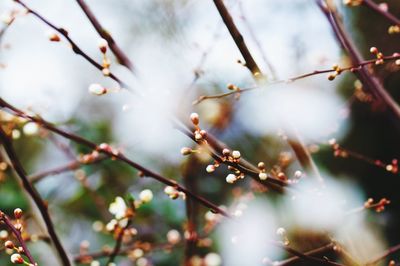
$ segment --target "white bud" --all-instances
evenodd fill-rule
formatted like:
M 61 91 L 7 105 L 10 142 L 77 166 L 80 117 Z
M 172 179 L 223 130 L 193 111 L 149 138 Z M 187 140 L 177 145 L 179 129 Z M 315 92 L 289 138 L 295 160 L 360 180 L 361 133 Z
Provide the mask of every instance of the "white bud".
M 190 116 L 190 118 L 192 122 L 194 125 L 198 125 L 199 121 L 199 115 L 196 113 L 192 113 Z
M 240 152 L 235 150 L 232 152 L 233 159 L 234 158 L 235 159 L 239 159 L 241 156 Z
M 106 93 L 107 93 L 107 89 L 102 86 L 103 85 L 97 84 L 91 84 L 88 89 L 88 90 L 91 94 L 98 95 L 102 95 Z
M 146 189 L 142 191 L 141 191 L 139 195 L 140 200 L 145 203 L 146 203 L 150 202 L 153 198 L 153 194 L 151 190 L 147 189 Z
M 169 231 L 168 231 L 167 235 L 167 239 L 170 244 L 174 245 L 180 242 L 181 238 L 181 236 L 179 232 L 180 231 L 178 231 L 174 229 L 173 229 Z
M 108 45 L 108 43 L 105 39 L 101 38 L 98 41 L 98 46 L 101 52 L 104 53 L 106 52 Z
M 33 122 L 29 122 L 25 124 L 23 128 L 23 133 L 28 136 L 36 135 L 38 133 L 39 129 L 39 127 L 37 123 Z
M 215 167 L 214 165 L 209 165 L 206 167 L 206 171 L 209 173 L 210 173 L 214 172 L 216 168 Z
M 228 174 L 226 178 L 226 182 L 228 183 L 232 183 L 231 184 L 235 182 L 237 179 L 237 177 L 233 174 Z
M 265 180 L 269 177 L 268 176 L 265 172 L 261 172 L 260 174 L 259 172 L 259 179 L 261 180 Z

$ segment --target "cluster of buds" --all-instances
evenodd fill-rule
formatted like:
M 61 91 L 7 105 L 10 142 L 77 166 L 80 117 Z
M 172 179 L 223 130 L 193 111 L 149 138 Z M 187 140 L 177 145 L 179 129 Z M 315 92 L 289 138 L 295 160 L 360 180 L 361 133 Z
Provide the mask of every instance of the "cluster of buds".
M 102 72 L 104 76 L 108 76 L 110 75 L 110 71 L 109 68 L 111 63 L 110 62 L 106 55 L 108 46 L 108 41 L 102 38 L 100 40 L 99 38 L 98 45 L 99 49 L 102 54 L 103 58 L 102 63 L 102 68 L 103 66 Z
M 259 162 L 257 166 L 260 171 L 259 174 L 259 179 L 261 180 L 265 180 L 269 177 L 268 176 L 266 172 L 266 170 L 265 163 L 263 162 Z
M 110 145 L 106 143 L 104 143 L 100 144 L 97 148 L 97 151 L 102 152 L 100 151 L 105 152 L 107 152 L 105 153 L 111 154 L 115 156 L 119 155 L 119 151 L 118 150 L 114 148 Z
M 328 80 L 332 81 L 333 80 L 339 75 L 342 73 L 342 69 L 336 64 L 332 66 L 332 68 L 335 72 L 331 74 L 328 76 Z
M 164 191 L 170 198 L 174 200 L 179 198 L 180 196 L 184 201 L 186 198 L 186 194 L 184 192 L 180 191 L 176 188 L 172 186 L 166 186 L 164 190 Z
M 229 149 L 225 148 L 222 151 L 222 160 L 225 161 L 237 163 L 239 162 L 241 157 L 241 153 L 239 151 L 235 150 L 231 152 Z
M 86 154 L 80 155 L 79 159 L 78 159 L 80 163 L 85 164 L 90 164 L 98 160 L 99 156 L 99 152 L 95 150 L 88 154 Z
M 357 6 L 361 5 L 363 0 L 343 0 L 343 4 L 347 5 L 348 6 Z
M 193 113 L 190 115 L 190 119 L 192 123 L 195 127 L 194 133 L 194 137 L 197 142 L 205 140 L 207 133 L 205 130 L 200 129 L 199 124 L 199 116 L 197 113 Z
M 383 54 L 375 47 L 371 47 L 370 49 L 370 53 L 374 54 L 376 56 L 377 60 L 375 62 L 376 65 L 380 65 L 384 63 L 383 56 Z
M 374 200 L 375 199 L 369 198 L 364 204 L 364 208 L 368 209 L 370 208 L 374 208 L 377 213 L 382 212 L 385 208 L 385 206 L 391 203 L 390 200 L 386 199 L 387 198 L 382 198 L 380 201 L 375 203 Z

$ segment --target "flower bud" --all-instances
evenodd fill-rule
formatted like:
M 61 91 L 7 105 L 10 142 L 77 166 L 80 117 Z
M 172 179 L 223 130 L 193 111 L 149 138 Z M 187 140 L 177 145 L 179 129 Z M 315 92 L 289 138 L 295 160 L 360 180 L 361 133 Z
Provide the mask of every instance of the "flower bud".
M 17 253 L 11 255 L 11 262 L 15 264 L 23 264 L 24 262 L 24 260 L 20 254 L 15 254 Z
M 107 93 L 107 89 L 102 86 L 103 85 L 97 84 L 91 84 L 88 89 L 88 90 L 91 94 L 98 95 L 102 95 L 106 93 Z
M 23 212 L 20 208 L 16 208 L 14 211 L 14 216 L 16 219 L 20 219 L 22 216 Z
M 108 45 L 108 43 L 105 39 L 101 38 L 100 40 L 99 38 L 98 45 L 98 46 L 101 52 L 104 54 L 106 53 Z
M 193 124 L 197 126 L 199 123 L 199 115 L 196 113 L 192 113 L 190 116 L 190 118 Z

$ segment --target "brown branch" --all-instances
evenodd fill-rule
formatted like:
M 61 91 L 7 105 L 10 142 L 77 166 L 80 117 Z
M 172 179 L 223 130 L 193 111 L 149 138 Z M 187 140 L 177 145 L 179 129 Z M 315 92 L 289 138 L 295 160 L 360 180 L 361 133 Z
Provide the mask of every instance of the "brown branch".
M 270 241 L 271 244 L 287 251 L 287 252 L 292 254 L 299 258 L 299 259 L 307 261 L 313 265 L 315 264 L 318 265 L 323 265 L 340 266 L 344 266 L 344 265 L 339 263 L 333 262 L 327 259 L 321 259 L 313 256 L 307 253 L 303 253 L 292 248 L 279 242 L 275 241 Z
M 355 65 L 359 65 L 364 61 L 356 46 L 355 46 L 350 38 L 345 31 L 342 24 L 339 21 L 336 11 L 331 10 L 324 0 L 317 0 L 318 5 L 327 18 L 336 37 L 340 43 L 342 47 L 348 54 L 354 66 Z M 375 97 L 379 100 L 381 100 L 390 111 L 393 116 L 398 120 L 400 120 L 400 107 L 387 91 L 385 89 L 380 80 L 375 76 L 373 72 L 369 71 L 365 64 L 356 72 L 358 77 L 368 90 L 372 92 Z
M 70 162 L 65 165 L 48 170 L 35 174 L 29 176 L 29 179 L 31 183 L 36 183 L 40 181 L 44 178 L 48 176 L 57 175 L 68 171 L 72 171 L 77 169 L 81 167 L 83 165 L 88 165 L 89 163 L 85 163 L 82 162 L 78 160 L 77 160 Z M 99 157 L 94 160 L 90 162 L 90 164 L 93 164 L 101 161 L 107 158 L 108 157 Z
M 178 184 L 175 180 L 169 179 L 158 174 L 131 160 L 121 153 L 105 148 L 100 148 L 97 144 L 79 136 L 60 129 L 48 122 L 41 118 L 31 116 L 16 108 L 0 98 L 0 106 L 9 109 L 16 115 L 37 123 L 47 129 L 59 135 L 92 149 L 123 162 L 140 171 L 146 176 L 150 177 L 166 185 L 175 187 L 179 191 L 184 192 L 187 196 L 191 197 L 206 207 L 210 208 L 215 212 L 219 213 L 227 217 L 231 216 L 226 212 L 214 204 L 202 197 L 193 193 L 189 190 Z
M 109 265 L 114 262 L 114 261 L 116 257 L 119 253 L 121 249 L 122 242 L 125 231 L 128 229 L 132 222 L 132 221 L 133 220 L 129 219 L 125 227 L 120 229 L 119 233 L 118 233 L 115 245 L 112 251 L 109 256 L 109 258 L 106 264 L 107 265 Z
M 234 22 L 232 17 L 224 4 L 222 0 L 213 0 L 213 1 L 225 24 L 236 44 L 245 61 L 245 66 L 248 68 L 255 78 L 259 79 L 263 75 L 259 67 L 252 56 L 246 44 L 242 35 L 237 28 Z
M 23 249 L 23 254 L 25 254 L 31 264 L 36 265 L 36 263 L 29 250 L 22 236 L 20 231 L 16 228 L 15 227 L 8 217 L 0 210 L 0 221 L 3 221 L 6 225 L 13 233 L 14 235 L 17 239 Z
M 71 265 L 68 258 L 67 254 L 58 237 L 53 224 L 51 218 L 49 214 L 47 204 L 43 200 L 40 195 L 34 187 L 29 181 L 25 171 L 18 157 L 15 152 L 11 142 L 9 138 L 0 126 L 0 139 L 3 146 L 10 160 L 14 170 L 18 175 L 22 182 L 24 188 L 31 197 L 35 203 L 38 208 L 45 223 L 48 233 L 57 252 L 63 265 L 67 266 Z
M 242 89 L 240 87 L 236 90 L 214 95 L 203 95 L 193 102 L 194 105 L 198 104 L 205 100 L 210 99 L 217 99 L 226 97 L 232 95 L 241 94 L 246 92 L 279 84 L 295 82 L 295 81 L 309 77 L 323 74 L 336 72 L 336 70 L 332 69 L 313 70 L 314 71 L 299 75 L 291 77 L 286 79 L 273 81 L 274 82 L 268 82 L 262 86 L 256 86 Z M 356 72 L 364 66 L 370 65 L 372 66 L 376 64 L 377 59 L 371 59 L 362 62 L 356 65 L 340 68 L 341 73 L 348 72 Z M 387 56 L 381 57 L 385 61 L 392 61 L 400 59 L 400 54 L 395 52 L 392 56 Z
M 378 4 L 371 0 L 362 0 L 361 4 L 367 7 L 376 12 L 384 17 L 389 21 L 395 25 L 400 26 L 400 19 L 399 19 L 395 16 L 389 12 L 384 10 L 381 8 L 380 8 Z
M 134 72 L 134 68 L 132 63 L 130 60 L 117 44 L 111 35 L 100 23 L 89 7 L 85 2 L 84 0 L 76 0 L 78 4 L 100 36 L 106 40 L 111 50 L 114 54 L 120 64 L 124 65 L 126 67 L 131 71 Z
M 81 56 L 85 59 L 91 64 L 99 70 L 101 71 L 103 70 L 103 66 L 98 63 L 80 48 L 73 40 L 65 29 L 56 26 L 37 12 L 33 10 L 20 0 L 16 0 L 14 1 L 24 7 L 27 11 L 35 16 L 40 20 L 53 29 L 62 35 L 70 44 L 73 51 L 77 54 Z M 116 76 L 112 73 L 111 72 L 108 76 L 115 81 L 122 87 L 128 89 L 130 88 L 122 81 Z
M 258 82 L 262 81 L 264 78 L 263 74 L 248 49 L 243 37 L 237 28 L 229 12 L 224 4 L 222 0 L 214 0 L 214 4 L 215 4 L 218 10 L 221 17 L 229 31 L 236 45 L 237 46 L 246 62 L 246 67 L 250 70 L 253 75 L 254 79 Z M 318 181 L 322 182 L 322 178 L 314 163 L 310 154 L 306 148 L 302 143 L 301 138 L 296 134 L 292 135 L 291 141 L 288 142 L 292 149 L 294 150 L 297 157 L 303 168 L 308 175 L 315 177 Z M 295 129 L 291 131 L 295 133 Z M 294 147 L 293 144 L 297 144 Z
M 376 264 L 387 257 L 400 250 L 400 244 L 393 246 L 388 249 L 385 251 L 380 255 L 376 258 L 372 260 L 371 261 L 366 263 L 367 266 L 371 266 Z
M 312 256 L 317 256 L 321 254 L 323 254 L 327 252 L 332 251 L 335 245 L 332 243 L 330 243 L 326 245 L 312 250 L 304 253 L 305 255 Z M 293 256 L 293 257 L 286 259 L 282 261 L 276 262 L 278 263 L 273 263 L 274 266 L 283 266 L 296 265 L 294 264 L 301 260 L 301 258 L 297 256 Z

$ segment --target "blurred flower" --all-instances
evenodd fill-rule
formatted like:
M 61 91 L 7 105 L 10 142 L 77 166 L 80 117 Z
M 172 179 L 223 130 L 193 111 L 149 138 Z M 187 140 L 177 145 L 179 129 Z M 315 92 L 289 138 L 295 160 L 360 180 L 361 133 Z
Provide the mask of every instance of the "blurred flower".
M 109 212 L 116 216 L 114 217 L 117 219 L 119 219 L 124 218 L 127 210 L 127 206 L 123 198 L 118 196 L 119 197 L 116 197 L 114 202 L 112 202 L 109 206 Z

